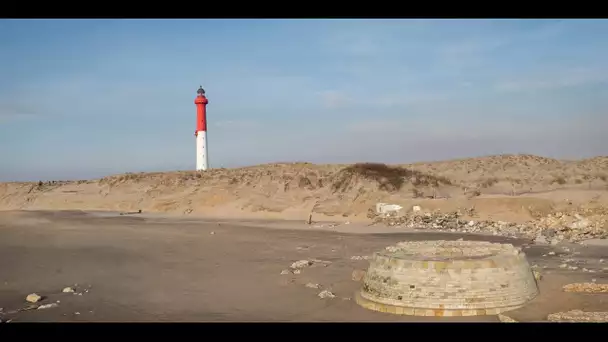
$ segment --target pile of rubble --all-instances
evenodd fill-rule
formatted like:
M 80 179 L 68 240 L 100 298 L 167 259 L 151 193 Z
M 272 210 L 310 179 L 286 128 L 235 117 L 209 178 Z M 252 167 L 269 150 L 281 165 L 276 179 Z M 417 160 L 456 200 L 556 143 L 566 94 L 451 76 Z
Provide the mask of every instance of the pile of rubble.
M 583 209 L 577 212 L 565 213 L 559 212 L 550 214 L 535 221 L 531 222 L 533 227 L 539 232 L 539 235 L 549 239 L 554 238 L 576 242 L 591 239 L 601 239 L 608 238 L 608 214 L 604 208 L 597 208 L 595 209 Z
M 581 310 L 572 310 L 567 312 L 561 312 L 548 315 L 547 320 L 554 322 L 594 322 L 601 323 L 608 322 L 608 312 L 584 312 Z
M 585 283 L 574 283 L 572 284 L 568 284 L 563 287 L 564 292 L 590 293 L 608 293 L 608 284 Z
M 608 210 L 603 208 L 595 209 L 583 209 L 578 212 L 566 213 L 558 212 L 539 219 L 520 224 L 510 222 L 470 219 L 475 216 L 474 209 L 461 210 L 449 212 L 424 212 L 416 205 L 411 212 L 401 214 L 401 210 L 382 212 L 372 209 L 368 211 L 368 218 L 372 219 L 374 224 L 384 224 L 390 226 L 419 229 L 432 229 L 438 231 L 473 233 L 483 233 L 502 236 L 534 239 L 538 243 L 547 243 L 556 244 L 562 241 L 578 242 L 589 239 L 601 239 L 608 238 Z

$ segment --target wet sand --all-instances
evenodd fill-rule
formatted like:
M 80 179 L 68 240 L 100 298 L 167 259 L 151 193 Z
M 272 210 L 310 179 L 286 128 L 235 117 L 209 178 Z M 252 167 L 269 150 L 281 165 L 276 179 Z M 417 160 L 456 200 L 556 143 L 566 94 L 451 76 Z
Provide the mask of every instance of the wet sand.
M 124 215 L 59 211 L 0 212 L 0 295 L 1 319 L 15 322 L 108 321 L 132 322 L 137 321 L 295 321 L 498 321 L 496 316 L 456 318 L 434 318 L 399 316 L 369 311 L 358 306 L 352 299 L 360 284 L 350 279 L 353 269 L 367 269 L 368 261 L 350 260 L 352 256 L 369 255 L 399 241 L 435 239 L 464 239 L 508 242 L 525 246 L 529 241 L 468 234 L 399 231 L 389 227 L 373 227 L 357 224 L 312 228 L 302 222 L 211 220 L 143 215 Z M 526 306 L 506 314 L 520 321 L 543 321 L 550 313 L 575 309 L 590 311 L 608 311 L 608 296 L 562 292 L 561 287 L 568 283 L 595 280 L 600 283 L 608 283 L 608 263 L 599 263 L 600 258 L 608 259 L 608 248 L 600 246 L 567 245 L 571 252 L 565 252 L 561 246 L 532 246 L 524 249 L 531 265 L 537 265 L 544 276 L 539 283 L 541 294 Z M 297 260 L 314 258 L 332 262 L 328 267 L 319 266 L 303 269 L 301 274 L 281 275 L 281 271 Z M 28 305 L 24 297 L 34 292 L 46 297 L 41 303 L 60 303 L 55 308 L 8 313 Z M 558 267 L 566 258 L 575 259 L 580 269 L 570 270 Z M 326 287 L 337 296 L 332 299 L 321 299 L 316 295 Z M 60 292 L 65 286 L 72 286 L 82 295 Z M 321 283 L 321 289 L 307 288 L 306 283 Z M 584 267 L 597 273 L 583 272 Z

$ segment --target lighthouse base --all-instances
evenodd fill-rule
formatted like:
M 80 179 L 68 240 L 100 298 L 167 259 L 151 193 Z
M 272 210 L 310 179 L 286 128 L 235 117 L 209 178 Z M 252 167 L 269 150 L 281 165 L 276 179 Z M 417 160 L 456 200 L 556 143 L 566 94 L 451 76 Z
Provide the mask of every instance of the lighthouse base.
M 206 131 L 198 131 L 196 138 L 196 171 L 204 171 L 208 169 L 207 141 L 207 136 Z

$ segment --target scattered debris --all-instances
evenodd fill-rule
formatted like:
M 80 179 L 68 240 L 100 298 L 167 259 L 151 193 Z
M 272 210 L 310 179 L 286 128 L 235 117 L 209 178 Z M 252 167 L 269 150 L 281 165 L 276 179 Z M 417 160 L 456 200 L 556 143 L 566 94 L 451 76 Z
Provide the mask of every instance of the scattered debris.
M 312 266 L 313 264 L 313 262 L 308 260 L 300 260 L 291 264 L 290 268 L 295 269 L 300 269 L 306 267 Z
M 500 322 L 507 323 L 516 323 L 519 322 L 510 317 L 503 314 L 498 314 L 498 320 L 499 318 Z
M 49 303 L 51 304 L 46 304 L 38 306 L 37 309 L 39 310 L 43 309 L 47 309 L 51 308 L 58 307 L 58 304 L 54 303 Z
M 126 215 L 141 214 L 142 212 L 141 208 L 140 210 L 132 212 L 121 212 L 120 215 Z
M 73 293 L 75 292 L 73 288 L 69 287 L 65 287 L 62 291 L 64 293 Z
M 31 303 L 36 303 L 42 299 L 42 297 L 35 293 L 32 293 L 26 297 L 26 301 L 27 301 Z
M 331 292 L 327 290 L 323 290 L 318 294 L 318 298 L 319 297 L 323 299 L 328 298 L 333 298 L 337 297 Z
M 608 322 L 608 312 L 584 312 L 581 310 L 570 310 L 572 311 L 555 313 L 548 315 L 547 320 L 554 322 L 594 322 L 598 323 L 603 322 Z
M 487 220 L 471 220 L 465 218 L 473 216 L 466 210 L 460 210 L 444 213 L 438 211 L 425 213 L 413 210 L 402 215 L 396 215 L 396 211 L 388 210 L 385 203 L 377 203 L 376 208 L 376 213 L 371 213 L 367 216 L 373 219 L 373 224 L 381 223 L 390 226 L 420 229 L 432 229 L 440 231 L 446 231 L 470 233 L 481 233 L 511 237 L 516 237 L 533 239 L 536 244 L 548 244 L 557 245 L 563 241 L 578 242 L 590 239 L 603 239 L 608 238 L 608 229 L 603 228 L 608 222 L 608 208 L 597 208 L 591 209 L 573 208 L 571 213 L 558 212 L 524 223 L 517 223 Z
M 318 289 L 322 286 L 319 284 L 312 283 L 308 283 L 305 286 L 308 288 L 310 288 Z
M 300 260 L 293 263 L 291 265 L 288 271 L 294 274 L 298 274 L 302 271 L 300 270 L 304 268 L 310 267 L 316 264 L 320 264 L 326 267 L 330 265 L 333 262 L 316 259 L 311 259 L 309 260 Z M 285 270 L 280 273 L 282 274 L 286 274 L 288 273 L 283 273 Z
M 589 293 L 608 293 L 608 284 L 598 284 L 593 282 L 591 283 L 574 283 L 563 286 L 563 290 L 566 292 Z
M 371 256 L 353 256 L 349 259 L 354 260 L 367 260 L 371 259 Z
M 352 273 L 351 277 L 353 281 L 359 282 L 362 280 L 366 273 L 366 271 L 362 270 L 354 270 Z
M 399 205 L 393 204 L 381 203 L 377 203 L 376 206 L 376 213 L 380 215 L 394 214 L 399 212 L 403 207 Z

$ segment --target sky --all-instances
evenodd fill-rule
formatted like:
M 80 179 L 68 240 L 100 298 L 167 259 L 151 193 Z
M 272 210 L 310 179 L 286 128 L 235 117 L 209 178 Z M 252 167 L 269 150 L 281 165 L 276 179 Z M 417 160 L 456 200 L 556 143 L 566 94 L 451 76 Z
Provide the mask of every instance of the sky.
M 4 20 L 0 20 L 0 181 L 83 179 L 127 172 L 187 170 L 195 168 L 196 89 L 202 84 L 209 101 L 207 108 L 210 167 L 232 167 L 272 162 L 302 162 L 327 163 L 371 162 L 402 163 L 498 154 L 523 153 L 569 159 L 608 155 L 608 20 L 388 20 L 321 19 L 277 20 L 267 19 L 183 20 Z

